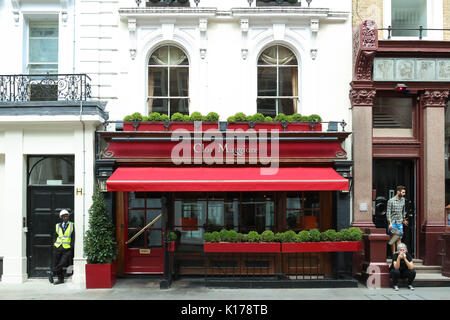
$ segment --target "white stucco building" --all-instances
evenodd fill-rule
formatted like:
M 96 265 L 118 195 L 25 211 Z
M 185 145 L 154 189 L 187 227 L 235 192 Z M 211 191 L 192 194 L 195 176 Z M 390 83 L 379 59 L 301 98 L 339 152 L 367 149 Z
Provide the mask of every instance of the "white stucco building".
M 95 181 L 95 134 L 105 120 L 115 121 L 135 112 L 147 115 L 153 111 L 172 114 L 176 111 L 187 113 L 198 111 L 205 115 L 211 111 L 218 112 L 222 121 L 239 111 L 249 115 L 258 112 L 273 116 L 280 112 L 321 115 L 323 121 L 346 121 L 345 131 L 351 131 L 348 91 L 352 73 L 352 0 L 313 0 L 308 7 L 306 0 L 294 6 L 260 6 L 259 1 L 237 0 L 202 0 L 197 4 L 192 0 L 188 6 L 154 6 L 153 2 L 140 1 L 140 7 L 132 0 L 85 1 L 81 0 L 8 0 L 0 2 L 0 42 L 8 45 L 8 50 L 2 50 L 0 63 L 0 151 L 0 255 L 3 259 L 3 282 L 21 282 L 31 277 L 44 275 L 46 261 L 37 262 L 35 247 L 41 245 L 48 251 L 51 245 L 49 238 L 40 245 L 32 227 L 40 213 L 34 201 L 40 197 L 32 192 L 36 186 L 42 192 L 57 187 L 73 196 L 72 210 L 76 228 L 76 237 L 73 284 L 84 284 L 84 264 L 82 235 L 87 227 L 87 214 Z M 17 80 L 2 75 L 46 73 L 55 74 L 86 74 L 89 78 L 73 91 L 61 89 L 53 101 L 29 101 L 32 94 L 26 93 L 27 99 L 13 98 L 6 86 Z M 49 157 L 53 162 L 41 170 L 48 178 L 34 184 L 31 170 L 36 162 Z M 53 226 L 62 205 L 56 203 L 47 205 L 48 224 Z M 14 83 L 17 90 L 29 90 L 31 81 L 25 85 Z M 70 169 L 53 164 L 70 161 Z M 345 149 L 351 159 L 349 142 L 347 138 Z M 90 97 L 84 96 L 82 92 L 90 89 Z M 112 123 L 107 129 L 115 130 Z M 80 96 L 70 96 L 75 91 Z

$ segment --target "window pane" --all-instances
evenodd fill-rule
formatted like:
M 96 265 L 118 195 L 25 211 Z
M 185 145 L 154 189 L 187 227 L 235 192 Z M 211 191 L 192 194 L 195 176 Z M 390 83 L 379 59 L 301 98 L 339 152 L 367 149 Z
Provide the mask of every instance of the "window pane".
M 277 67 L 258 67 L 258 96 L 277 96 Z
M 128 227 L 131 228 L 138 228 L 140 229 L 144 227 L 145 225 L 145 211 L 143 210 L 129 210 L 128 215 Z
M 148 104 L 149 113 L 153 112 L 157 112 L 161 114 L 168 114 L 168 104 L 169 100 L 167 99 L 162 99 L 150 98 Z
M 375 101 L 373 109 L 373 128 L 412 128 L 412 121 L 413 101 L 411 97 L 403 98 L 378 97 Z
M 146 220 L 145 225 L 149 224 L 151 222 L 158 216 L 163 213 L 162 212 L 161 210 L 147 210 L 146 213 Z M 161 228 L 161 224 L 162 218 L 161 216 L 151 227 L 152 228 Z
M 188 99 L 171 99 L 170 102 L 170 116 L 177 112 L 188 115 L 189 114 Z
M 147 232 L 146 231 L 142 233 L 130 243 L 127 245 L 129 249 L 130 248 L 143 248 L 145 244 L 144 245 L 145 237 Z M 129 229 L 128 232 L 128 240 L 130 239 L 141 230 L 139 229 Z
M 279 69 L 279 95 L 282 96 L 296 96 L 297 94 L 297 67 L 282 67 L 280 68 Z
M 187 97 L 188 95 L 188 77 L 189 75 L 188 68 L 180 67 L 182 68 L 171 68 L 170 71 L 170 96 L 174 96 Z
M 54 26 L 36 25 L 31 25 L 30 28 L 30 37 L 43 37 L 47 38 L 52 37 L 58 37 L 58 26 L 55 24 Z
M 161 247 L 162 243 L 162 232 L 159 230 L 151 230 L 151 229 L 147 231 L 147 246 L 150 247 Z
M 282 46 L 278 46 L 278 64 L 281 65 L 298 65 L 297 60 L 293 52 L 289 49 Z
M 257 113 L 261 113 L 265 116 L 269 116 L 273 118 L 276 116 L 276 103 L 275 99 L 257 99 Z
M 54 157 L 45 158 L 41 157 L 30 157 L 29 159 L 28 170 L 31 170 L 29 178 L 29 185 L 53 185 L 74 184 L 74 162 L 73 157 L 66 157 L 62 158 Z
M 141 197 L 139 193 L 131 192 L 129 194 L 129 208 L 145 208 L 145 199 L 142 197 Z
M 44 62 L 58 62 L 58 39 L 30 39 L 29 44 L 29 63 Z
M 223 201 L 208 201 L 208 225 L 211 227 L 219 226 L 222 227 L 224 226 L 224 205 Z
M 168 69 L 166 68 L 160 68 L 152 67 L 154 68 L 149 68 L 149 72 L 148 83 L 149 92 L 148 95 L 151 96 L 160 96 L 167 97 L 168 95 L 168 77 L 167 73 Z
M 279 102 L 278 107 L 278 113 L 283 113 L 286 115 L 291 115 L 295 113 L 296 107 L 296 99 L 278 99 Z
M 176 47 L 171 46 L 169 49 L 170 53 L 169 58 L 169 64 L 172 65 L 189 65 L 187 57 L 184 52 L 180 49 Z
M 156 50 L 152 55 L 149 62 L 149 65 L 167 65 L 168 63 L 168 46 L 164 46 Z
M 259 233 L 269 229 L 273 229 L 274 213 L 274 203 L 271 197 L 265 194 L 259 193 L 255 194 L 251 193 L 243 193 L 243 200 L 241 206 L 242 211 L 240 215 L 240 219 L 239 232 L 246 233 L 253 230 Z
M 33 64 L 29 65 L 29 73 L 32 74 L 48 74 L 46 73 L 53 74 L 57 74 L 58 72 L 58 64 Z
M 422 27 L 427 28 L 427 0 L 392 0 L 392 8 L 391 12 L 392 18 L 392 28 L 394 29 L 398 28 L 409 29 L 419 29 L 419 26 L 424 26 Z M 419 30 L 393 30 L 392 33 L 393 36 L 408 36 L 419 37 Z M 422 36 L 426 36 L 426 31 L 424 31 Z

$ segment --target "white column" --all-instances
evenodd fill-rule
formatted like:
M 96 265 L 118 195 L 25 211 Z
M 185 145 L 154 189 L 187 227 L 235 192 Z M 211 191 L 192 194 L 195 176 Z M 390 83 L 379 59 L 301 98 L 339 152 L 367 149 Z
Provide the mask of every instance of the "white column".
M 4 175 L 7 186 L 5 189 L 5 199 L 8 199 L 8 205 L 4 206 L 4 210 L 2 224 L 2 229 L 5 233 L 2 238 L 7 240 L 7 243 L 3 243 L 3 254 L 4 252 L 2 282 L 9 283 L 21 283 L 27 280 L 26 235 L 23 229 L 23 219 L 26 219 L 26 168 L 25 159 L 23 153 L 23 131 L 20 129 L 13 129 L 5 132 L 4 140 L 5 144 L 5 170 Z
M 85 231 L 88 229 L 89 209 L 92 203 L 92 198 L 94 183 L 94 162 L 95 156 L 94 152 L 95 148 L 95 128 L 92 123 L 86 122 L 84 130 L 81 121 L 79 127 L 74 132 L 75 156 L 75 195 L 74 199 L 75 225 L 74 271 L 72 281 L 72 285 L 79 288 L 85 288 L 85 270 L 86 258 L 84 255 L 83 243 Z M 81 187 L 82 193 L 76 193 Z

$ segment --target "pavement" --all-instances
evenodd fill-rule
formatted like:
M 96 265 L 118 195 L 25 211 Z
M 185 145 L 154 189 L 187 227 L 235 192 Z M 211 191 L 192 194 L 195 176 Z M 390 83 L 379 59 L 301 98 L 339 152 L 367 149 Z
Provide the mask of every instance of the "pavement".
M 137 278 L 119 278 L 112 289 L 86 289 L 78 287 L 69 281 L 59 285 L 50 284 L 47 279 L 32 279 L 20 284 L 12 284 L 0 282 L 0 300 L 97 300 L 150 300 L 154 301 L 171 300 L 187 300 L 191 301 L 198 300 L 220 300 L 224 301 L 267 300 L 369 300 L 450 300 L 450 287 L 417 287 L 412 291 L 405 287 L 400 287 L 399 292 L 389 288 L 368 288 L 361 284 L 354 288 L 320 288 L 254 289 L 214 288 L 206 287 L 200 282 L 174 281 L 169 289 L 160 290 L 159 282 L 153 279 Z

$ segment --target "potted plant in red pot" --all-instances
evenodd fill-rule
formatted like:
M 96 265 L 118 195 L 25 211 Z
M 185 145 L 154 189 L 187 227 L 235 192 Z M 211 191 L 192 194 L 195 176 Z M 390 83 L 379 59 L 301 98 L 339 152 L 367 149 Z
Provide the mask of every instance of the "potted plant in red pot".
M 114 237 L 114 230 L 102 192 L 98 187 L 93 196 L 93 202 L 89 210 L 89 228 L 84 239 L 84 250 L 87 257 L 87 263 L 85 268 L 86 274 L 86 289 L 101 288 L 110 288 L 116 283 L 115 266 L 114 261 L 117 255 L 117 246 Z

